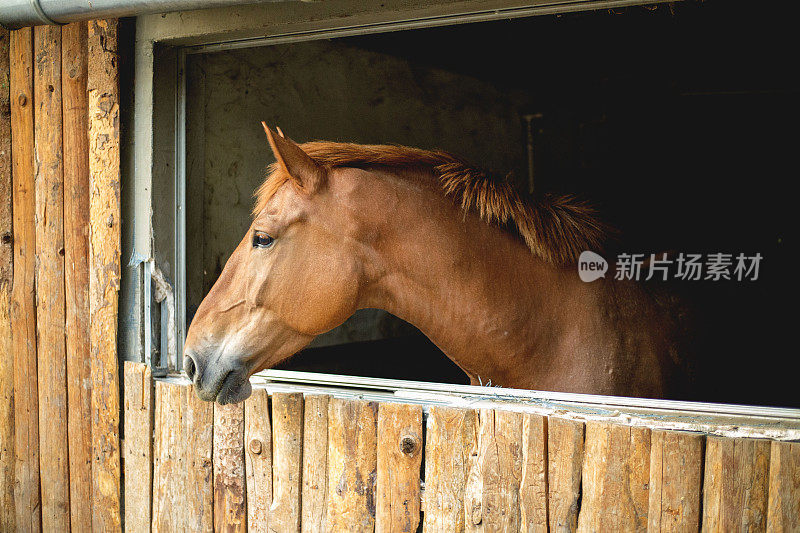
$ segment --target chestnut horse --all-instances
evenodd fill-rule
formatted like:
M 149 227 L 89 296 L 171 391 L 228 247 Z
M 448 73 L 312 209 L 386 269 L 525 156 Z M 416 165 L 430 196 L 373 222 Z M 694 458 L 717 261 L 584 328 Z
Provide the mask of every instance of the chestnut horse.
M 479 380 L 506 387 L 628 396 L 668 397 L 678 369 L 674 345 L 675 325 L 656 298 L 635 283 L 604 278 L 587 284 L 579 279 L 575 264 L 582 250 L 599 250 L 605 231 L 588 207 L 564 197 L 549 197 L 524 203 L 505 179 L 496 179 L 448 154 L 405 147 L 314 142 L 299 145 L 263 125 L 276 162 L 258 193 L 252 224 L 194 317 L 185 342 L 184 368 L 201 399 L 223 403 L 239 402 L 250 395 L 249 375 L 273 366 L 302 349 L 316 336 L 341 324 L 359 308 L 381 308 L 417 326 L 478 385 Z

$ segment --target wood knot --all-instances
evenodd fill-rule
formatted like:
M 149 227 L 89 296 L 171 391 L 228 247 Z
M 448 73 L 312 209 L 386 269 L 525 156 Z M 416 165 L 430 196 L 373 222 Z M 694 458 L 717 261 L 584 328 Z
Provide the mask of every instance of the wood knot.
M 263 451 L 263 447 L 262 442 L 258 439 L 252 439 L 249 443 L 248 448 L 250 452 L 256 455 L 260 455 Z
M 18 102 L 20 107 L 25 107 L 27 103 L 27 96 L 24 94 L 19 94 L 18 98 Z
M 419 439 L 414 435 L 407 434 L 401 437 L 399 444 L 400 450 L 405 454 L 409 456 L 413 456 L 419 448 Z
M 473 525 L 479 525 L 482 521 L 482 506 L 480 501 L 474 501 L 472 507 L 471 518 Z
M 8 232 L 3 234 L 1 239 L 3 244 L 11 244 L 13 241 L 12 233 Z
M 65 250 L 62 246 L 58 251 L 58 255 L 63 257 L 65 254 Z

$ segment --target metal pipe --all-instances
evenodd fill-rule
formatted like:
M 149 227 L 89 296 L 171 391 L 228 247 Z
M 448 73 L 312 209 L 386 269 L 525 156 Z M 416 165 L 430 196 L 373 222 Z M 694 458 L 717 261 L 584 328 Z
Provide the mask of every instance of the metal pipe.
M 46 24 L 63 24 L 83 20 L 134 16 L 152 13 L 159 13 L 260 3 L 265 3 L 270 0 L 1 0 L 0 5 L 0 25 L 10 29 L 15 29 L 26 26 Z

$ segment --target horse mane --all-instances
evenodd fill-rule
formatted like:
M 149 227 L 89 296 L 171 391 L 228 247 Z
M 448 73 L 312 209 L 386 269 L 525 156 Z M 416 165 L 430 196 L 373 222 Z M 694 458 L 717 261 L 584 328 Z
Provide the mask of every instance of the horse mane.
M 390 168 L 427 170 L 437 178 L 445 195 L 453 199 L 463 210 L 475 212 L 487 223 L 513 230 L 522 237 L 533 254 L 557 266 L 574 265 L 583 250 L 601 251 L 609 228 L 598 219 L 593 208 L 569 195 L 545 195 L 525 202 L 506 176 L 497 176 L 475 167 L 448 153 L 441 151 L 431 151 L 395 145 L 366 145 L 320 141 L 301 143 L 301 148 L 321 165 L 329 169 L 340 167 L 369 168 Z M 256 192 L 257 200 L 254 213 L 260 212 L 272 196 L 290 177 L 279 171 L 275 163 L 268 167 L 268 177 Z

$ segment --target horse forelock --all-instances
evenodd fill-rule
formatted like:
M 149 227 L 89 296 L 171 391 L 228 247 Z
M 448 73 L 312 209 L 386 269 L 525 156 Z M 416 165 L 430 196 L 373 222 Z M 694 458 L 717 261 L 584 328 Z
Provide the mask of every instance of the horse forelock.
M 526 201 L 517 192 L 507 176 L 497 176 L 475 167 L 446 152 L 425 150 L 395 145 L 366 145 L 320 141 L 300 144 L 302 149 L 320 164 L 329 169 L 342 167 L 397 169 L 418 169 L 427 171 L 438 179 L 443 193 L 452 199 L 466 211 L 474 212 L 487 223 L 513 230 L 522 237 L 533 254 L 555 265 L 564 266 L 576 263 L 581 252 L 585 250 L 601 252 L 610 228 L 600 221 L 594 208 L 568 195 L 546 195 Z M 271 197 L 291 178 L 273 163 L 267 170 L 267 177 L 257 191 L 254 215 L 262 211 Z

